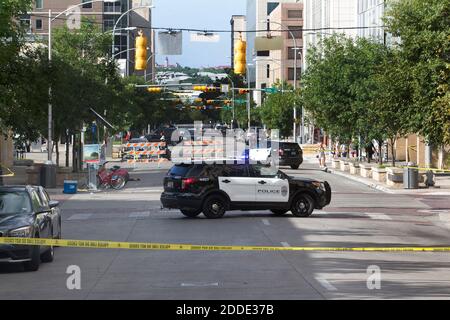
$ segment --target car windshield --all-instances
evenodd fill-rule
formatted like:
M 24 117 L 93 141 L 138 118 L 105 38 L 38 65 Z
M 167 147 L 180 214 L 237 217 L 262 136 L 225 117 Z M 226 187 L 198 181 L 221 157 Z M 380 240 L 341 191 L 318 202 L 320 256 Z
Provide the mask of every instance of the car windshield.
M 0 191 L 0 214 L 25 214 L 32 213 L 30 200 L 28 194 L 25 192 L 16 192 Z

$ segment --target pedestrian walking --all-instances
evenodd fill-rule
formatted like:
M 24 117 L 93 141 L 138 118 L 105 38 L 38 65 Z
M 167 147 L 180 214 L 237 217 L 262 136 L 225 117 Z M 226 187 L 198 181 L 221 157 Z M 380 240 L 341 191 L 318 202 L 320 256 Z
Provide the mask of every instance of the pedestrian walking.
M 324 143 L 321 143 L 318 150 L 318 153 L 317 157 L 319 161 L 319 164 L 320 168 L 326 168 L 326 159 L 325 148 L 323 144 Z

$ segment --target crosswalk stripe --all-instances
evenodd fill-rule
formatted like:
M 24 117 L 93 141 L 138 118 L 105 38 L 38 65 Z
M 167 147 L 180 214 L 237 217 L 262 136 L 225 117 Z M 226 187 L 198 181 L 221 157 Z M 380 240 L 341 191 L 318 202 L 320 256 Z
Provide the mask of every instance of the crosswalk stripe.
M 73 215 L 69 218 L 68 219 L 69 221 L 78 220 L 85 220 L 89 219 L 92 215 L 93 214 L 75 214 Z
M 392 218 L 387 215 L 383 213 L 364 213 L 372 219 L 375 220 L 392 220 Z
M 330 282 L 323 278 L 320 278 L 316 277 L 316 280 L 326 289 L 330 291 L 337 291 L 337 288 L 330 283 Z

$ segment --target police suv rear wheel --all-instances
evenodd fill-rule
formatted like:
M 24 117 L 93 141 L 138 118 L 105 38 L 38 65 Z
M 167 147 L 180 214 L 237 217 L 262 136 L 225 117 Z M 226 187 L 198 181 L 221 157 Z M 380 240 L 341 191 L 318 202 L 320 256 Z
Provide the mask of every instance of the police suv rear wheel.
M 201 212 L 201 210 L 192 210 L 180 209 L 181 213 L 187 217 L 192 218 L 197 217 Z
M 203 213 L 207 218 L 211 219 L 215 219 L 220 218 L 225 214 L 227 206 L 227 202 L 225 198 L 221 196 L 217 195 L 210 195 L 205 201 L 203 205 Z
M 313 199 L 310 195 L 306 194 L 301 194 L 295 198 L 292 204 L 291 210 L 294 216 L 299 217 L 309 217 L 312 213 L 314 209 L 315 205 L 315 203 Z
M 287 213 L 287 210 L 279 209 L 272 209 L 271 211 L 274 215 L 278 216 L 282 216 Z

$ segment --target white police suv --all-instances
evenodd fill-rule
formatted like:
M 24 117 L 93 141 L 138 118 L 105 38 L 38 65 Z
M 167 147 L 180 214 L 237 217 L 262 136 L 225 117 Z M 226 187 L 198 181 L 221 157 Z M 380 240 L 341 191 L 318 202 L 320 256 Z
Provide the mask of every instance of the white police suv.
M 296 217 L 307 217 L 311 215 L 314 209 L 321 209 L 329 204 L 331 200 L 331 189 L 328 183 L 307 179 L 291 177 L 282 172 L 271 167 L 258 164 L 197 164 L 176 164 L 168 172 L 164 180 L 164 191 L 161 196 L 162 206 L 166 208 L 179 209 L 185 216 L 196 217 L 202 212 L 208 219 L 221 218 L 228 210 L 270 210 L 277 215 L 282 215 L 290 211 Z

